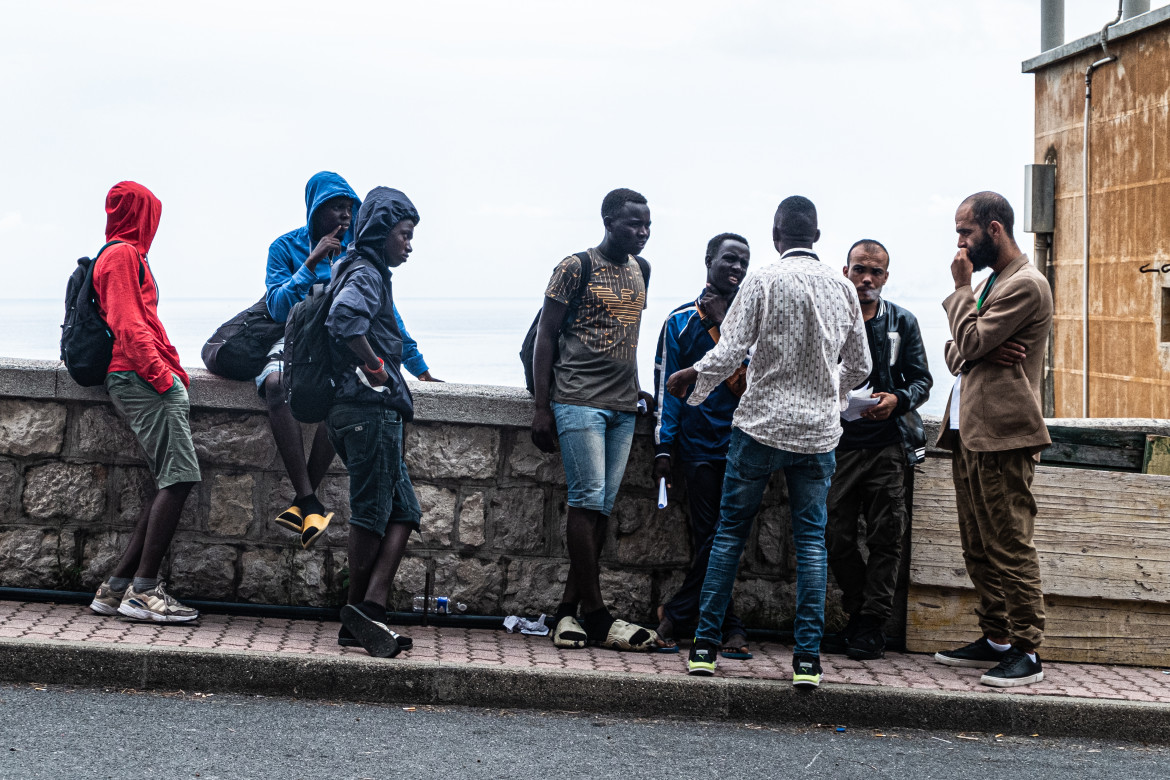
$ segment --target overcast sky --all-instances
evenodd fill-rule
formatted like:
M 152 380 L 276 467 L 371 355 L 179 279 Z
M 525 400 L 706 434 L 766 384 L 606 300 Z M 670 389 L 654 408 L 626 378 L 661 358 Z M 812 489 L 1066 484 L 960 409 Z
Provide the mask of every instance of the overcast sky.
M 150 257 L 165 293 L 189 297 L 259 297 L 267 248 L 275 236 L 304 223 L 303 184 L 318 169 L 339 171 L 361 196 L 378 184 L 403 189 L 422 214 L 411 262 L 395 274 L 397 297 L 528 297 L 534 310 L 556 261 L 601 239 L 600 200 L 612 187 L 634 187 L 649 198 L 654 227 L 645 254 L 655 267 L 652 301 L 676 304 L 700 289 L 705 240 L 722 230 L 746 234 L 757 260 L 771 255 L 770 224 L 778 200 L 797 192 L 815 200 L 823 227 L 822 256 L 837 264 L 855 238 L 878 237 L 893 253 L 888 298 L 948 294 L 955 205 L 974 190 L 995 189 L 1020 203 L 1024 165 L 1032 162 L 1033 77 L 1019 73 L 1021 61 L 1039 53 L 1039 3 L 1034 0 L 778 2 L 333 2 L 5 2 L 0 48 L 4 122 L 0 123 L 0 241 L 7 284 L 0 297 L 59 298 L 75 257 L 95 251 L 103 241 L 105 192 L 119 179 L 139 180 L 163 202 L 161 227 Z M 1069 0 L 1066 39 L 1089 35 L 1112 17 L 1117 6 L 1108 0 Z

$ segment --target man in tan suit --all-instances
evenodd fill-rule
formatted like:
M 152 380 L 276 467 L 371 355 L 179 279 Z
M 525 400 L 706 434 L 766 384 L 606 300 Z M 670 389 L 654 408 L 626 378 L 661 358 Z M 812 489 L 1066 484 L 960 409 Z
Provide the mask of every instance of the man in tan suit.
M 1014 214 L 1006 199 L 993 192 L 980 192 L 965 199 L 955 214 L 959 250 L 950 266 L 956 289 L 944 302 L 952 337 L 946 346 L 946 362 L 956 380 L 942 424 L 939 445 L 953 450 L 953 469 L 961 540 L 966 567 L 980 601 L 976 611 L 983 637 L 964 647 L 935 654 L 936 661 L 953 666 L 988 668 L 980 682 L 1000 688 L 1039 682 L 1044 674 L 1036 650 L 1042 639 L 1045 618 L 1037 552 L 1032 540 L 1037 506 L 1030 490 L 1040 451 L 1052 443 L 1042 416 L 1040 390 L 1045 345 L 1052 321 L 1053 305 L 1049 283 L 1020 250 L 1013 236 Z M 972 273 L 989 267 L 993 273 L 973 290 Z

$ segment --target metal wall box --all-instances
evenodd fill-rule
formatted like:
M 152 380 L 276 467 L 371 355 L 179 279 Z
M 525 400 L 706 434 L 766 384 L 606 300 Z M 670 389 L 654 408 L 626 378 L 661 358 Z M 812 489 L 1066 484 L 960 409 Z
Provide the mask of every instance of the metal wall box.
M 1025 166 L 1025 189 L 1023 219 L 1023 231 L 1030 233 L 1053 233 L 1055 229 L 1055 184 L 1056 166 L 1049 164 L 1034 164 Z

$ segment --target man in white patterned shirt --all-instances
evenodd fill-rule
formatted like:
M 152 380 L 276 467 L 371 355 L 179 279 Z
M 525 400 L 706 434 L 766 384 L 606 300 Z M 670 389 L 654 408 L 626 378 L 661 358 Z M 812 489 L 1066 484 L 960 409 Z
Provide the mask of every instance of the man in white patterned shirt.
M 820 686 L 819 648 L 823 632 L 827 566 L 825 541 L 826 499 L 835 465 L 834 450 L 841 435 L 840 405 L 847 393 L 869 375 L 872 363 L 857 292 L 847 279 L 820 261 L 810 249 L 820 237 L 815 206 L 807 198 L 792 195 L 780 204 L 773 224 L 773 239 L 781 258 L 760 265 L 748 274 L 721 327 L 721 342 L 692 367 L 672 374 L 666 388 L 681 398 L 694 385 L 687 402 L 695 406 L 737 368 L 751 349 L 746 391 L 734 416 L 718 525 L 701 597 L 699 624 L 687 667 L 692 674 L 713 675 L 721 634 L 721 627 L 740 560 L 771 474 L 782 469 L 787 483 L 797 567 L 794 631 L 793 685 L 804 690 Z

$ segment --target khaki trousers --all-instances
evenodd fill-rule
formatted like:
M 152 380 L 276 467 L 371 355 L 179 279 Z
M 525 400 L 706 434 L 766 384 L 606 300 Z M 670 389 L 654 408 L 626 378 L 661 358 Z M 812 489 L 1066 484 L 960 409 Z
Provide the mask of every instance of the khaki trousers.
M 998 637 L 1009 636 L 1018 650 L 1031 651 L 1042 643 L 1045 617 L 1037 551 L 1033 543 L 1034 523 L 1038 508 L 1031 492 L 1036 463 L 1027 449 L 992 452 L 970 451 L 957 439 L 953 461 L 953 475 L 956 492 L 959 525 L 965 565 L 979 599 L 976 609 L 980 627 L 986 636 Z

